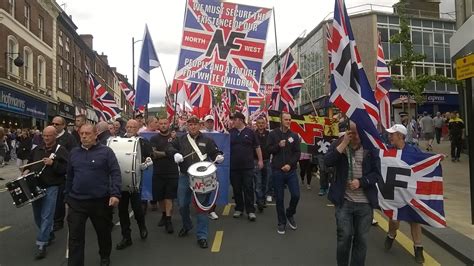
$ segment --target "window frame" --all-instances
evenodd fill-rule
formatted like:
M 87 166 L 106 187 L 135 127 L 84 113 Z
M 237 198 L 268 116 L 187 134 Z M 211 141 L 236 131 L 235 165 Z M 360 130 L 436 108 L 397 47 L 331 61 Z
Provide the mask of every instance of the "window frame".
M 42 16 L 38 16 L 38 37 L 42 40 L 44 40 L 44 18 Z
M 19 67 L 17 67 L 14 63 L 14 61 L 19 54 L 19 44 L 17 40 L 14 36 L 10 35 L 7 38 L 7 50 L 8 54 L 7 63 L 7 73 L 18 77 L 19 75 Z M 13 43 L 13 47 L 9 46 L 12 41 Z
M 37 84 L 39 88 L 46 89 L 46 60 L 40 55 L 39 57 L 38 55 L 37 78 Z
M 25 46 L 23 50 L 23 58 L 24 62 L 23 69 L 23 77 L 24 81 L 26 81 L 30 83 L 33 83 L 33 51 L 27 46 Z
M 24 17 L 25 21 L 24 21 L 26 29 L 30 29 L 31 23 L 31 6 L 27 3 L 25 3 L 24 10 Z

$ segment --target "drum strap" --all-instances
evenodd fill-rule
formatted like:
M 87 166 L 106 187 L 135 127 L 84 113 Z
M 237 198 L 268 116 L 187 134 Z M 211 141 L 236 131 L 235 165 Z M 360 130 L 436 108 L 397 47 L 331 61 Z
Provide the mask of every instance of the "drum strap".
M 55 156 L 56 158 L 56 153 L 61 145 L 59 144 L 57 144 L 57 146 L 53 154 L 52 152 L 49 157 L 50 158 L 54 160 Z M 37 175 L 39 177 L 42 173 L 46 167 L 46 166 L 45 164 Z
M 194 139 L 188 134 L 187 137 L 188 140 L 195 152 L 198 156 L 200 159 L 200 161 L 203 161 L 207 159 L 207 154 L 203 155 L 200 150 L 197 146 L 197 145 Z

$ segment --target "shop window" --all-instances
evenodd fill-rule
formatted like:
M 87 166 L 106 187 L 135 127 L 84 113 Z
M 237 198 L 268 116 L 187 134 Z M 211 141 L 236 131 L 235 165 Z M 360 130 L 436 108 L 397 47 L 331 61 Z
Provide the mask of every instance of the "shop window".
M 26 47 L 24 47 L 24 54 L 23 58 L 24 62 L 24 70 L 23 77 L 24 75 L 24 80 L 29 82 L 33 82 L 33 54 L 30 48 Z

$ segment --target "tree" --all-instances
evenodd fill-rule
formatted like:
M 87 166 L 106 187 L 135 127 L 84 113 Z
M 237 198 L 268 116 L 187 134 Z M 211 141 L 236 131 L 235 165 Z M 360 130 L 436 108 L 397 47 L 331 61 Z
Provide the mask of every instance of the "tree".
M 390 59 L 389 66 L 401 65 L 403 72 L 403 77 L 392 77 L 393 84 L 397 89 L 408 91 L 408 98 L 413 95 L 417 103 L 422 103 L 425 101 L 425 97 L 423 97 L 423 93 L 428 83 L 432 81 L 453 84 L 458 84 L 455 80 L 442 75 L 425 73 L 417 75 L 413 73 L 414 62 L 419 62 L 425 59 L 426 55 L 415 53 L 411 39 L 411 34 L 406 10 L 407 0 L 400 0 L 400 2 L 394 5 L 395 8 L 400 18 L 400 33 L 393 35 L 390 39 L 390 43 L 401 43 L 402 47 L 402 55 L 399 57 Z

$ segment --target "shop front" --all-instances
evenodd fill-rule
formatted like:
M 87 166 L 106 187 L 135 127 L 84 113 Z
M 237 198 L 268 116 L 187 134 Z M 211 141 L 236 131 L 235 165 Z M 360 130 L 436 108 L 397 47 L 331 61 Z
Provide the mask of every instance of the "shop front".
M 410 107 L 412 115 L 421 114 L 424 112 L 434 115 L 438 112 L 444 113 L 447 112 L 451 112 L 459 109 L 459 98 L 458 94 L 443 94 L 427 93 L 423 94 L 423 103 L 416 103 L 412 95 L 410 98 L 410 101 L 408 101 L 408 96 L 406 92 L 390 92 L 390 99 L 394 110 L 394 114 L 398 113 L 401 111 L 407 111 L 408 107 L 408 102 L 410 102 Z
M 75 107 L 65 103 L 61 102 L 59 102 L 58 107 L 58 115 L 66 119 L 67 123 L 72 122 L 74 122 L 75 118 Z
M 0 125 L 5 128 L 35 128 L 42 129 L 47 123 L 48 105 L 45 101 L 29 96 L 1 83 L 0 85 Z

